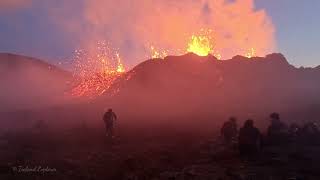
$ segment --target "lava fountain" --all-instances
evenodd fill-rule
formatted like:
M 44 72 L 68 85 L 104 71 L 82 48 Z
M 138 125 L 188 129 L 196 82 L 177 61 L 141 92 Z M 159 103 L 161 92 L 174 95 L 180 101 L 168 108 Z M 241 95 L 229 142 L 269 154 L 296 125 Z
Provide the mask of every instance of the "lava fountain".
M 74 64 L 75 62 L 75 76 L 78 80 L 76 84 L 71 91 L 71 95 L 75 97 L 86 97 L 93 98 L 101 95 L 110 90 L 115 81 L 125 73 L 125 68 L 123 64 L 119 53 L 115 49 L 111 48 L 110 44 L 103 41 L 98 43 L 96 48 L 92 51 L 78 50 L 75 51 Z M 117 90 L 113 89 L 111 94 L 114 94 Z
M 200 32 L 200 34 L 196 35 L 192 35 L 190 40 L 188 43 L 187 50 L 185 51 L 194 53 L 200 56 L 207 56 L 210 54 L 214 55 L 217 59 L 221 59 L 221 54 L 217 52 L 216 53 L 213 33 L 214 32 L 210 29 L 201 29 Z

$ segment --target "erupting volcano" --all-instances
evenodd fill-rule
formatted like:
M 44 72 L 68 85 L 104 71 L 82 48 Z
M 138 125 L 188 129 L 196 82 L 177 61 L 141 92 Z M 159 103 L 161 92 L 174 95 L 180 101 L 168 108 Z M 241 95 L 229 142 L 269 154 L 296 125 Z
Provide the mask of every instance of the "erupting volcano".
M 253 179 L 294 180 L 320 180 L 320 67 L 318 63 L 319 26 L 320 1 L 276 0 L 82 0 L 0 0 L 0 179 L 37 179 L 152 180 L 210 179 L 215 180 L 246 180 Z
M 195 53 L 196 54 L 200 56 L 206 56 L 210 54 L 214 55 L 217 59 L 221 59 L 221 54 L 215 51 L 215 48 L 214 39 L 212 35 L 212 30 L 207 30 L 201 29 L 200 34 L 201 35 L 193 35 L 188 43 L 187 52 Z
M 95 49 L 91 51 L 79 50 L 75 51 L 75 55 L 74 59 L 76 76 L 79 74 L 80 83 L 77 83 L 75 87 L 72 89 L 71 94 L 76 97 L 80 97 L 84 96 L 93 98 L 101 95 L 108 91 L 115 81 L 124 74 L 126 70 L 125 66 L 122 62 L 119 51 L 111 47 L 110 43 L 103 41 L 98 43 Z M 209 29 L 201 29 L 199 33 L 191 36 L 187 41 L 185 50 L 182 51 L 178 49 L 172 51 L 156 49 L 152 44 L 150 48 L 151 59 L 164 59 L 169 55 L 182 55 L 188 53 L 193 53 L 199 56 L 205 56 L 212 55 L 221 61 L 222 56 L 216 48 L 216 45 L 213 31 Z M 250 48 L 243 56 L 250 58 L 257 56 L 255 48 Z
M 100 95 L 107 91 L 111 87 L 115 80 L 119 77 L 125 72 L 125 68 L 121 60 L 120 55 L 116 50 L 111 48 L 109 44 L 103 41 L 97 43 L 97 47 L 92 52 L 88 52 L 84 50 L 79 50 L 75 51 L 75 55 L 74 59 L 75 63 L 75 72 L 76 72 L 75 76 L 79 78 L 78 82 L 75 86 L 71 91 L 71 94 L 76 97 L 86 96 L 87 97 L 95 97 Z
M 243 1 L 239 0 L 231 1 L 222 0 L 208 1 L 171 1 L 168 3 L 161 1 L 143 1 L 143 7 L 137 3 L 130 3 L 125 0 L 121 0 L 117 3 L 113 3 L 109 1 L 90 0 L 85 2 L 83 19 L 89 26 L 88 31 L 83 32 L 81 27 L 76 29 L 81 38 L 85 37 L 82 45 L 85 47 L 98 39 L 106 39 L 110 44 L 107 43 L 108 48 L 113 50 L 101 56 L 101 50 L 94 51 L 89 49 L 90 55 L 81 55 L 81 64 L 80 71 L 81 83 L 74 88 L 72 94 L 76 96 L 99 96 L 108 90 L 111 84 L 128 69 L 142 62 L 145 58 L 154 59 L 164 59 L 168 56 L 180 56 L 189 53 L 193 53 L 199 56 L 206 56 L 211 55 L 215 57 L 219 60 L 224 59 L 229 59 L 234 56 L 239 55 L 251 58 L 258 56 L 264 56 L 270 53 L 274 52 L 276 46 L 274 33 L 275 29 L 271 19 L 264 9 L 256 8 L 254 0 L 249 0 Z M 92 62 L 96 64 L 92 67 Z

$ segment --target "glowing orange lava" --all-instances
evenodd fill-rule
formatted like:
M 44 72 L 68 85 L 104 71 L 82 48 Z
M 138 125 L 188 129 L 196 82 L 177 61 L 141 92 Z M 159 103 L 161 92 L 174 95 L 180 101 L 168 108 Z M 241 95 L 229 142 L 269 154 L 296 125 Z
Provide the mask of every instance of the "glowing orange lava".
M 212 51 L 213 47 L 211 43 L 210 42 L 209 38 L 205 36 L 194 36 L 194 34 L 191 38 L 191 40 L 188 44 L 187 52 L 191 52 L 196 54 L 200 56 L 206 56 Z
M 192 35 L 189 42 L 188 41 L 187 52 L 191 52 L 196 54 L 200 56 L 208 56 L 210 53 L 218 59 L 221 59 L 221 54 L 217 52 L 216 52 L 215 48 L 213 31 L 210 29 L 201 29 L 199 34 L 197 35 Z
M 76 76 L 80 78 L 78 82 L 71 91 L 71 94 L 76 97 L 91 97 L 93 98 L 101 95 L 109 91 L 110 94 L 113 94 L 119 90 L 111 88 L 114 84 L 118 78 L 125 74 L 126 70 L 124 65 L 122 62 L 119 52 L 111 48 L 109 44 L 105 42 L 100 42 L 94 50 L 89 51 L 79 50 L 75 51 Z M 178 50 L 178 49 L 170 51 L 171 52 L 176 52 L 172 55 L 182 54 L 191 52 L 196 54 L 200 56 L 207 56 L 210 54 L 214 56 L 220 60 L 222 57 L 220 53 L 215 49 L 215 44 L 213 32 L 212 30 L 207 30 L 201 29 L 200 33 L 192 35 L 187 43 L 185 51 Z M 151 59 L 164 59 L 169 53 L 169 50 L 159 49 L 155 48 L 152 44 L 150 47 Z M 244 54 L 246 57 L 251 58 L 256 55 L 256 49 L 252 47 L 249 51 Z
M 121 64 L 121 59 L 119 53 L 116 53 L 117 61 L 117 67 L 116 72 L 119 73 L 124 73 L 125 72 L 125 68 L 123 64 L 122 62 Z
M 255 55 L 256 57 L 256 52 L 255 48 L 251 48 L 245 55 L 245 57 L 250 58 L 254 57 Z
M 155 48 L 155 47 L 151 45 L 150 47 L 151 57 L 153 59 L 164 59 L 167 55 L 168 57 L 168 50 L 159 50 Z
M 82 96 L 93 98 L 101 95 L 108 91 L 112 86 L 117 79 L 125 72 L 125 67 L 121 61 L 120 54 L 110 47 L 110 45 L 104 42 L 99 42 L 96 49 L 92 52 L 88 52 L 83 50 L 77 50 L 74 58 L 75 64 L 75 74 L 79 79 L 77 84 L 73 87 L 71 91 L 71 95 L 77 97 L 84 97 Z M 116 89 L 112 91 L 117 91 Z
M 220 60 L 222 58 L 221 54 L 217 51 L 215 49 L 213 35 L 213 31 L 209 29 L 201 29 L 199 33 L 196 36 L 195 34 L 190 37 L 186 42 L 187 42 L 186 48 L 184 51 L 178 50 L 180 49 L 175 49 L 171 51 L 170 52 L 176 52 L 171 55 L 180 55 L 186 53 L 192 53 L 196 54 L 200 56 L 207 56 L 210 54 L 214 56 L 218 59 Z M 155 48 L 155 46 L 151 45 L 150 48 L 150 57 L 153 59 L 164 59 L 165 57 L 169 55 L 169 51 L 170 50 L 166 50 L 159 48 Z

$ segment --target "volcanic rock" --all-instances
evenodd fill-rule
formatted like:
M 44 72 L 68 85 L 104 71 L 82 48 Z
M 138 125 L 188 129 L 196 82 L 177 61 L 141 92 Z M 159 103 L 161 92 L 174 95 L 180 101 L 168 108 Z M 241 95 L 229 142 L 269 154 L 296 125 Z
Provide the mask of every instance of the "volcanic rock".
M 221 117 L 226 118 L 231 115 L 240 117 L 265 118 L 270 113 L 276 111 L 283 115 L 284 119 L 302 118 L 307 116 L 311 120 L 319 117 L 320 98 L 318 95 L 320 91 L 320 72 L 319 68 L 297 68 L 289 64 L 285 57 L 281 54 L 274 53 L 263 57 L 248 58 L 241 56 L 236 56 L 229 60 L 218 60 L 212 56 L 200 57 L 194 54 L 188 54 L 181 56 L 169 56 L 162 60 L 156 60 L 152 59 L 139 64 L 127 73 L 128 78 L 114 85 L 119 89 L 119 94 L 112 99 L 108 100 L 108 106 L 120 109 L 125 109 L 123 113 L 131 117 L 150 117 L 151 115 L 160 119 L 171 119 L 167 117 L 178 119 L 200 119 L 209 121 L 214 118 Z

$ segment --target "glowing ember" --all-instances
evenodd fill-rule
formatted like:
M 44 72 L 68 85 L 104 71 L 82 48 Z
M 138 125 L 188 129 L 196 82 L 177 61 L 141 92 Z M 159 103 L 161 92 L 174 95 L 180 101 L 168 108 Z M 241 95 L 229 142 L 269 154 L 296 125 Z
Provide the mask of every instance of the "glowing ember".
M 71 94 L 76 97 L 81 97 L 83 96 L 93 98 L 101 95 L 111 88 L 111 87 L 115 81 L 120 75 L 119 73 L 111 72 L 107 74 L 100 74 L 98 73 L 90 77 L 82 79 L 82 81 L 76 86 L 72 89 Z
M 252 48 L 248 51 L 250 52 L 248 52 L 244 55 L 248 58 L 251 58 L 255 56 L 256 55 L 256 51 L 255 48 Z
M 222 57 L 220 53 L 213 53 L 213 57 L 214 56 L 219 60 L 221 60 Z
M 119 73 L 124 73 L 125 72 L 125 68 L 123 64 L 121 63 L 121 59 L 119 53 L 116 53 L 117 61 L 118 65 L 117 66 L 117 70 L 115 70 Z
M 168 50 L 159 50 L 157 49 L 153 46 L 150 47 L 151 54 L 151 58 L 154 59 L 164 59 L 167 55 L 168 57 Z
M 76 97 L 80 97 L 84 96 L 93 98 L 101 95 L 109 90 L 114 83 L 125 71 L 125 67 L 121 61 L 120 54 L 110 47 L 111 46 L 104 42 L 99 42 L 96 48 L 92 51 L 88 52 L 83 50 L 79 50 L 75 51 L 75 76 L 79 75 L 79 83 L 71 90 L 71 94 Z

